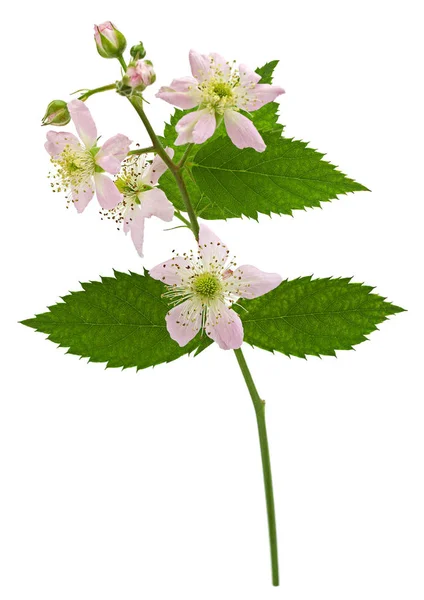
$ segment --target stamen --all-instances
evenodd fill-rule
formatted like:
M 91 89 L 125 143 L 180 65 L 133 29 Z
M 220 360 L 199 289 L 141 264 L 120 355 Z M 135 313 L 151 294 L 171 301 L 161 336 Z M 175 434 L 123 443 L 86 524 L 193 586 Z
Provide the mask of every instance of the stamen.
M 50 184 L 53 192 L 68 192 L 67 197 L 67 204 L 78 201 L 78 192 L 86 193 L 93 189 L 92 178 L 95 172 L 95 160 L 93 154 L 88 150 L 79 145 L 77 146 L 66 145 L 62 151 L 58 156 L 51 158 L 51 162 L 57 170 L 53 173 L 49 173 L 48 177 L 52 180 Z
M 115 182 L 120 192 L 122 193 L 123 199 L 117 206 L 109 210 L 103 208 L 100 212 L 102 219 L 113 220 L 118 226 L 118 230 L 123 223 L 129 225 L 133 219 L 136 206 L 142 204 L 139 195 L 151 188 L 150 186 L 144 183 L 143 177 L 150 165 L 147 159 L 147 154 L 130 157 L 123 162 L 120 173 Z

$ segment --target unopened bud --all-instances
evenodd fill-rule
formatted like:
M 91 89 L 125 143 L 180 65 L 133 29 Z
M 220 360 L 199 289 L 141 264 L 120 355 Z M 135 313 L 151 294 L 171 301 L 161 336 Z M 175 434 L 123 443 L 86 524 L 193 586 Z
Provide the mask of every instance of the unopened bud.
M 126 73 L 126 79 L 128 80 L 128 84 L 135 90 L 142 91 L 147 87 L 155 82 L 156 78 L 152 63 L 147 60 L 139 60 L 136 62 L 130 63 Z
M 119 58 L 123 53 L 127 44 L 125 37 L 109 20 L 103 24 L 94 26 L 94 35 L 97 48 L 100 55 L 105 58 Z
M 42 120 L 42 125 L 49 125 L 64 126 L 68 124 L 71 119 L 69 111 L 66 102 L 62 100 L 53 100 L 48 106 L 45 114 Z
M 146 56 L 146 52 L 143 44 L 140 40 L 139 44 L 135 45 L 131 47 L 130 52 L 131 55 L 135 61 L 142 59 Z

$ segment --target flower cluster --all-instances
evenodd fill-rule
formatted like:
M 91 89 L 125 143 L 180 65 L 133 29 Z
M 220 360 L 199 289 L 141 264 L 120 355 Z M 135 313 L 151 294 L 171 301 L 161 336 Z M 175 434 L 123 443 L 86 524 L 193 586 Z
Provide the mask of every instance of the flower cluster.
M 53 191 L 65 193 L 69 203 L 73 203 L 79 213 L 83 212 L 95 194 L 100 205 L 102 218 L 112 221 L 130 235 L 139 256 L 143 258 L 144 220 L 153 216 L 170 223 L 174 216 L 174 206 L 158 186 L 159 180 L 169 166 L 174 175 L 183 167 L 173 162 L 174 150 L 162 146 L 158 138 L 148 130 L 154 146 L 146 151 L 130 150 L 131 140 L 123 134 L 117 134 L 100 145 L 96 126 L 85 101 L 94 93 L 114 88 L 122 95 L 126 95 L 139 111 L 143 103 L 142 92 L 156 80 L 152 63 L 144 58 L 146 53 L 142 42 L 131 48 L 131 61 L 127 66 L 122 55 L 126 46 L 126 40 L 110 21 L 95 27 L 96 48 L 102 57 L 119 59 L 124 77 L 114 85 L 87 91 L 80 98 L 69 102 L 55 100 L 50 103 L 42 123 L 61 127 L 72 120 L 79 137 L 70 132 L 48 131 L 45 146 L 55 170 L 50 176 Z M 281 277 L 274 273 L 266 273 L 250 265 L 237 266 L 230 260 L 228 247 L 205 225 L 189 222 L 180 214 L 176 215 L 195 231 L 199 228 L 197 253 L 178 255 L 150 270 L 150 276 L 163 282 L 166 286 L 164 294 L 171 306 L 166 318 L 169 335 L 181 346 L 187 345 L 201 329 L 223 349 L 238 349 L 243 342 L 243 327 L 239 316 L 232 308 L 239 298 L 252 299 L 269 292 L 281 283 Z M 174 80 L 169 87 L 161 87 L 156 96 L 182 109 L 189 110 L 176 125 L 177 137 L 175 145 L 206 142 L 223 122 L 229 137 L 238 148 L 252 148 L 259 152 L 265 151 L 265 143 L 249 117 L 249 113 L 258 109 L 284 92 L 281 87 L 259 83 L 261 77 L 243 64 L 237 70 L 218 54 L 203 55 L 191 50 L 189 57 L 193 76 Z

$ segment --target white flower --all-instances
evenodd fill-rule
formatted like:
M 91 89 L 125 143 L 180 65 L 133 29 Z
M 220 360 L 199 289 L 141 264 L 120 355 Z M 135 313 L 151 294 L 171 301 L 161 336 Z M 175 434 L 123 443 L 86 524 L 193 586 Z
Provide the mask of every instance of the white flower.
M 197 106 L 199 110 L 188 113 L 176 124 L 176 129 L 179 134 L 175 144 L 180 145 L 188 143 L 201 144 L 211 137 L 223 118 L 228 135 L 233 142 L 239 149 L 250 147 L 260 152 L 266 149 L 265 143 L 253 123 L 239 111 L 252 112 L 271 102 L 285 91 L 281 87 L 259 83 L 261 77 L 244 65 L 240 65 L 238 71 L 217 53 L 202 55 L 191 49 L 189 57 L 193 77 L 185 77 L 173 80 L 170 86 L 160 88 L 156 96 L 182 109 L 190 109 Z
M 123 224 L 123 229 L 125 233 L 131 232 L 131 237 L 138 254 L 143 258 L 144 223 L 146 218 L 155 216 L 167 222 L 172 220 L 174 213 L 174 208 L 163 191 L 156 188 L 159 179 L 168 168 L 160 156 L 156 156 L 151 163 L 147 161 L 147 154 L 131 157 L 124 163 L 115 184 L 122 194 L 122 200 L 114 209 L 102 212 L 105 217 L 113 220 L 118 224 Z M 171 159 L 174 153 L 173 149 L 167 148 L 166 152 Z
M 279 285 L 283 279 L 277 274 L 263 272 L 251 265 L 243 265 L 233 271 L 230 267 L 235 266 L 229 259 L 229 250 L 207 226 L 200 224 L 198 255 L 191 254 L 175 257 L 154 267 L 150 272 L 151 277 L 163 281 L 168 287 L 168 291 L 163 295 L 172 299 L 175 306 L 167 313 L 166 321 L 169 334 L 182 347 L 194 338 L 201 328 L 223 349 L 235 349 L 241 347 L 243 340 L 243 327 L 239 316 L 231 307 L 238 298 L 252 299 L 267 293 Z

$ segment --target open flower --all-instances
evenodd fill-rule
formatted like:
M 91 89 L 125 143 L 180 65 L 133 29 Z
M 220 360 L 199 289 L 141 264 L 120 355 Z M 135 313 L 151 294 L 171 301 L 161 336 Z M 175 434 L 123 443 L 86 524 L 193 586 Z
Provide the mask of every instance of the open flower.
M 151 277 L 163 281 L 168 287 L 168 291 L 163 295 L 172 299 L 175 305 L 168 313 L 166 317 L 167 328 L 170 335 L 180 346 L 184 346 L 193 339 L 201 328 L 223 349 L 238 349 L 243 343 L 243 326 L 238 314 L 230 307 L 239 298 L 252 299 L 267 293 L 279 285 L 283 279 L 277 274 L 263 272 L 251 265 L 244 265 L 232 270 L 233 262 L 229 262 L 229 250 L 207 226 L 200 224 L 198 255 L 193 254 L 174 257 L 150 270 Z
M 105 209 L 111 209 L 122 200 L 122 196 L 113 182 L 104 172 L 115 174 L 119 172 L 121 164 L 128 152 L 131 141 L 124 135 L 118 134 L 107 140 L 101 147 L 97 147 L 97 129 L 90 112 L 86 105 L 81 100 L 73 100 L 68 105 L 68 109 L 81 141 L 73 133 L 48 131 L 45 147 L 51 157 L 51 161 L 57 169 L 51 184 L 54 191 L 63 191 L 67 192 L 68 201 L 74 203 L 78 212 L 83 212 L 93 196 L 95 191 L 100 205 Z
M 243 64 L 236 70 L 218 54 L 203 55 L 191 50 L 189 58 L 193 77 L 186 77 L 174 80 L 169 87 L 162 87 L 156 96 L 182 109 L 190 109 L 198 106 L 198 111 L 187 114 L 177 123 L 176 128 L 179 135 L 175 143 L 181 145 L 191 142 L 200 144 L 210 138 L 223 118 L 228 135 L 234 144 L 239 148 L 251 147 L 260 152 L 264 151 L 266 146 L 261 136 L 251 121 L 239 112 L 240 110 L 251 112 L 260 108 L 285 92 L 281 87 L 265 84 L 259 84 L 261 77 Z
M 147 161 L 147 155 L 128 158 L 124 163 L 115 184 L 122 194 L 122 199 L 113 210 L 103 211 L 105 217 L 113 220 L 118 224 L 123 224 L 123 229 L 125 233 L 131 232 L 131 237 L 138 254 L 143 258 L 143 246 L 145 218 L 155 216 L 167 222 L 172 220 L 174 213 L 174 208 L 163 191 L 156 188 L 160 176 L 166 171 L 167 167 L 162 158 L 156 155 L 151 163 Z M 174 154 L 173 149 L 167 148 L 166 152 L 172 158 Z

